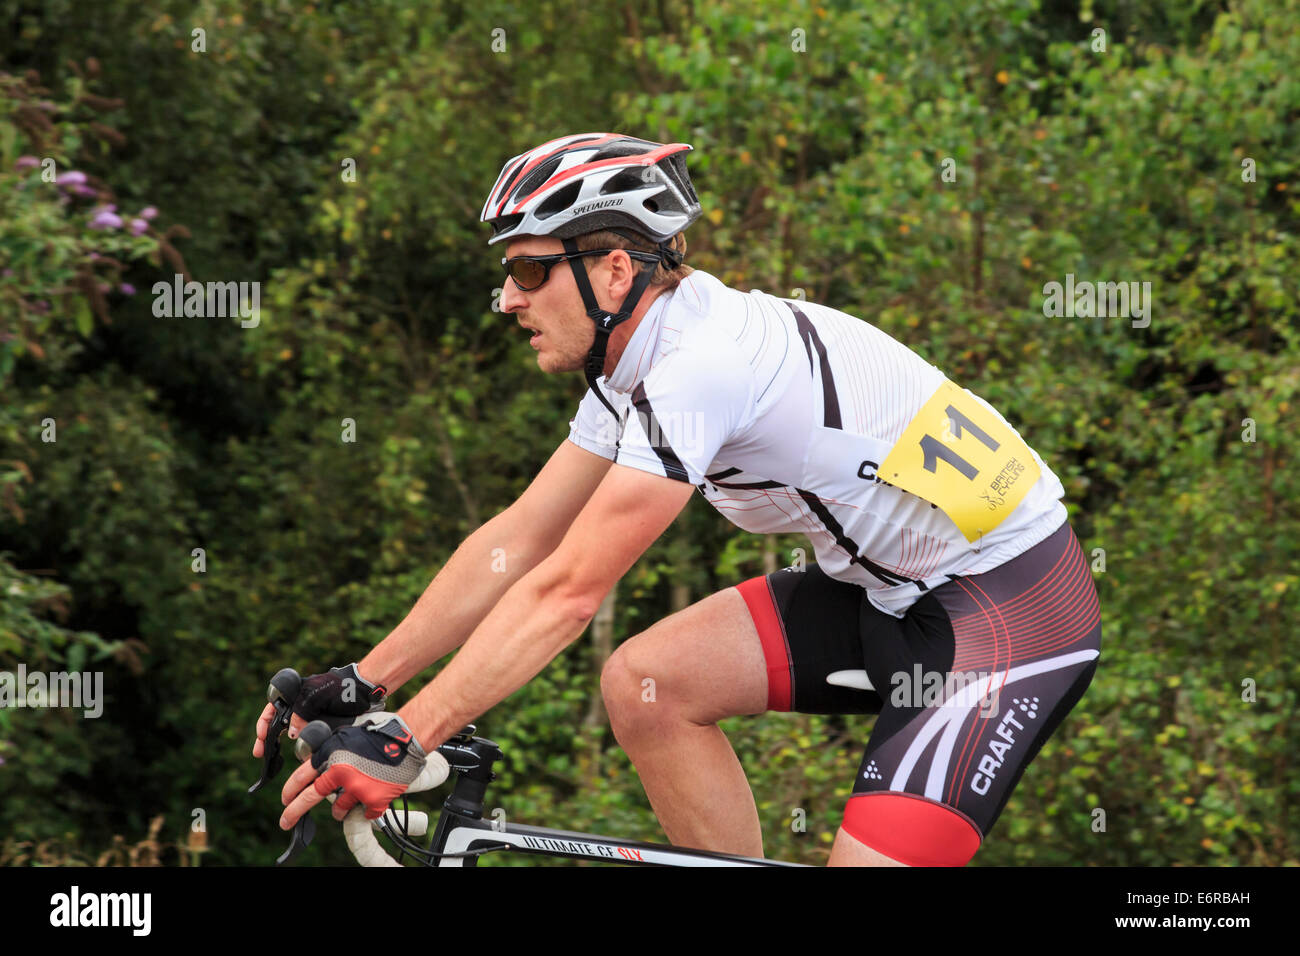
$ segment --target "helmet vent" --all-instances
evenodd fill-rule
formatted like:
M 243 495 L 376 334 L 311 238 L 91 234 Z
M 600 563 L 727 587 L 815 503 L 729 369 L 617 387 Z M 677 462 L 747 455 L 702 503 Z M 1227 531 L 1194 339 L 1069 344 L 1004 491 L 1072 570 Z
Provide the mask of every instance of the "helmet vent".
M 575 181 L 554 193 L 539 205 L 534 213 L 537 219 L 546 219 L 571 207 L 578 197 L 582 185 L 581 181 Z
M 639 173 L 631 170 L 626 170 L 610 178 L 602 187 L 600 191 L 601 195 L 617 194 L 634 191 L 651 183 L 653 181 L 643 181 Z
M 528 196 L 542 186 L 556 170 L 564 158 L 564 154 L 562 153 L 542 163 L 527 175 L 514 190 L 512 200 L 516 202 Z
M 494 236 L 513 229 L 525 218 L 523 214 L 515 214 L 511 215 L 499 217 L 490 221 L 494 231 Z

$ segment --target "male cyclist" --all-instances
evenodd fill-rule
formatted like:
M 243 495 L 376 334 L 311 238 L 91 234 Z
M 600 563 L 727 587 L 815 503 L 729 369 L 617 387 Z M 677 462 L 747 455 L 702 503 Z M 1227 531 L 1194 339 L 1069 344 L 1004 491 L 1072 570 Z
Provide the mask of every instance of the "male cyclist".
M 1101 623 L 1096 591 L 1065 512 L 1059 479 L 997 411 L 873 325 L 824 306 L 735 290 L 684 264 L 684 231 L 702 212 L 685 165 L 686 144 L 658 144 L 614 133 L 557 138 L 507 162 L 481 211 L 507 255 L 502 308 L 527 329 L 544 373 L 583 371 L 590 386 L 563 441 L 518 501 L 466 538 L 405 620 L 360 663 L 309 678 L 298 713 L 347 720 L 457 646 L 462 649 L 442 672 L 381 729 L 340 731 L 284 788 L 286 828 L 325 793 L 341 788 L 335 815 L 362 801 L 372 818 L 410 782 L 427 752 L 526 683 L 584 631 L 608 591 L 670 524 L 696 490 L 733 523 L 756 533 L 801 532 L 811 539 L 817 562 L 740 582 L 664 619 L 621 645 L 603 669 L 601 689 L 614 733 L 634 764 L 665 833 L 674 844 L 761 857 L 761 826 L 746 776 L 717 721 L 767 711 L 878 714 L 829 859 L 831 865 L 964 865 L 975 854 L 1030 760 L 1086 689 L 1098 662 Z M 484 573 L 503 547 L 507 573 Z

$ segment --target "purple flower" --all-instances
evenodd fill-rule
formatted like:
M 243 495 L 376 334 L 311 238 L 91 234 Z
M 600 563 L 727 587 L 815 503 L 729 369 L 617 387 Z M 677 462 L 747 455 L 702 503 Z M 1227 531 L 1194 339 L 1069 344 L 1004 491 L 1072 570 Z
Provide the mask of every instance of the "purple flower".
M 119 288 L 124 295 L 134 295 L 136 290 L 130 283 L 122 283 Z
M 96 251 L 92 251 L 88 254 L 88 258 L 92 261 L 98 260 L 100 258 L 100 254 Z
M 131 220 L 130 231 L 133 236 L 138 236 L 145 232 L 148 227 L 148 223 L 144 219 L 138 218 Z
M 25 155 L 18 158 L 15 164 L 15 170 L 22 170 L 35 167 L 39 165 L 39 161 L 37 157 Z
M 158 213 L 157 207 L 149 206 L 140 212 L 139 217 L 146 220 L 152 220 Z
M 89 227 L 96 229 L 115 229 L 122 227 L 122 221 L 120 217 L 108 211 L 99 211 L 89 222 Z
M 7 268 L 0 272 L 0 276 L 7 278 L 13 276 L 14 272 L 12 268 Z
M 94 197 L 98 195 L 97 191 L 93 188 L 85 185 L 77 185 L 73 187 L 72 191 L 77 195 L 85 197 Z
M 58 175 L 57 179 L 58 185 L 71 186 L 84 186 L 87 181 L 87 177 L 85 173 L 77 170 L 71 170 Z

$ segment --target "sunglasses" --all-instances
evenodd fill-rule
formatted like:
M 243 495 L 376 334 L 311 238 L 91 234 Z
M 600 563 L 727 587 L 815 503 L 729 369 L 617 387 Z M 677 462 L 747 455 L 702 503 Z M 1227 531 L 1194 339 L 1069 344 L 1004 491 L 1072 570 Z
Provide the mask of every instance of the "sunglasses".
M 551 269 L 559 263 L 570 259 L 596 255 L 606 255 L 619 249 L 601 249 L 559 254 L 536 256 L 523 255 L 500 260 L 507 274 L 515 283 L 516 287 L 523 292 L 533 291 L 541 287 L 548 280 Z M 659 256 L 634 250 L 620 250 L 627 252 L 630 258 L 643 262 L 660 262 Z

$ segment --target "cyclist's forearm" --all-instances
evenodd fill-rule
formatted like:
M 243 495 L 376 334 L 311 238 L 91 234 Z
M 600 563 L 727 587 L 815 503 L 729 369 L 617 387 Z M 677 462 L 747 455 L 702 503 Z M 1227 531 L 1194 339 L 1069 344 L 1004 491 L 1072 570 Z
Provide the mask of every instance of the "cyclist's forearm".
M 398 712 L 425 748 L 439 746 L 460 729 L 523 686 L 584 632 L 600 601 L 594 593 L 575 591 L 550 560 L 515 584 L 496 605 L 449 664 L 420 693 Z
M 464 540 L 401 623 L 358 664 L 359 673 L 367 680 L 384 685 L 391 692 L 419 672 L 464 643 L 506 591 L 545 556 L 535 552 L 537 546 L 510 532 L 503 512 Z

